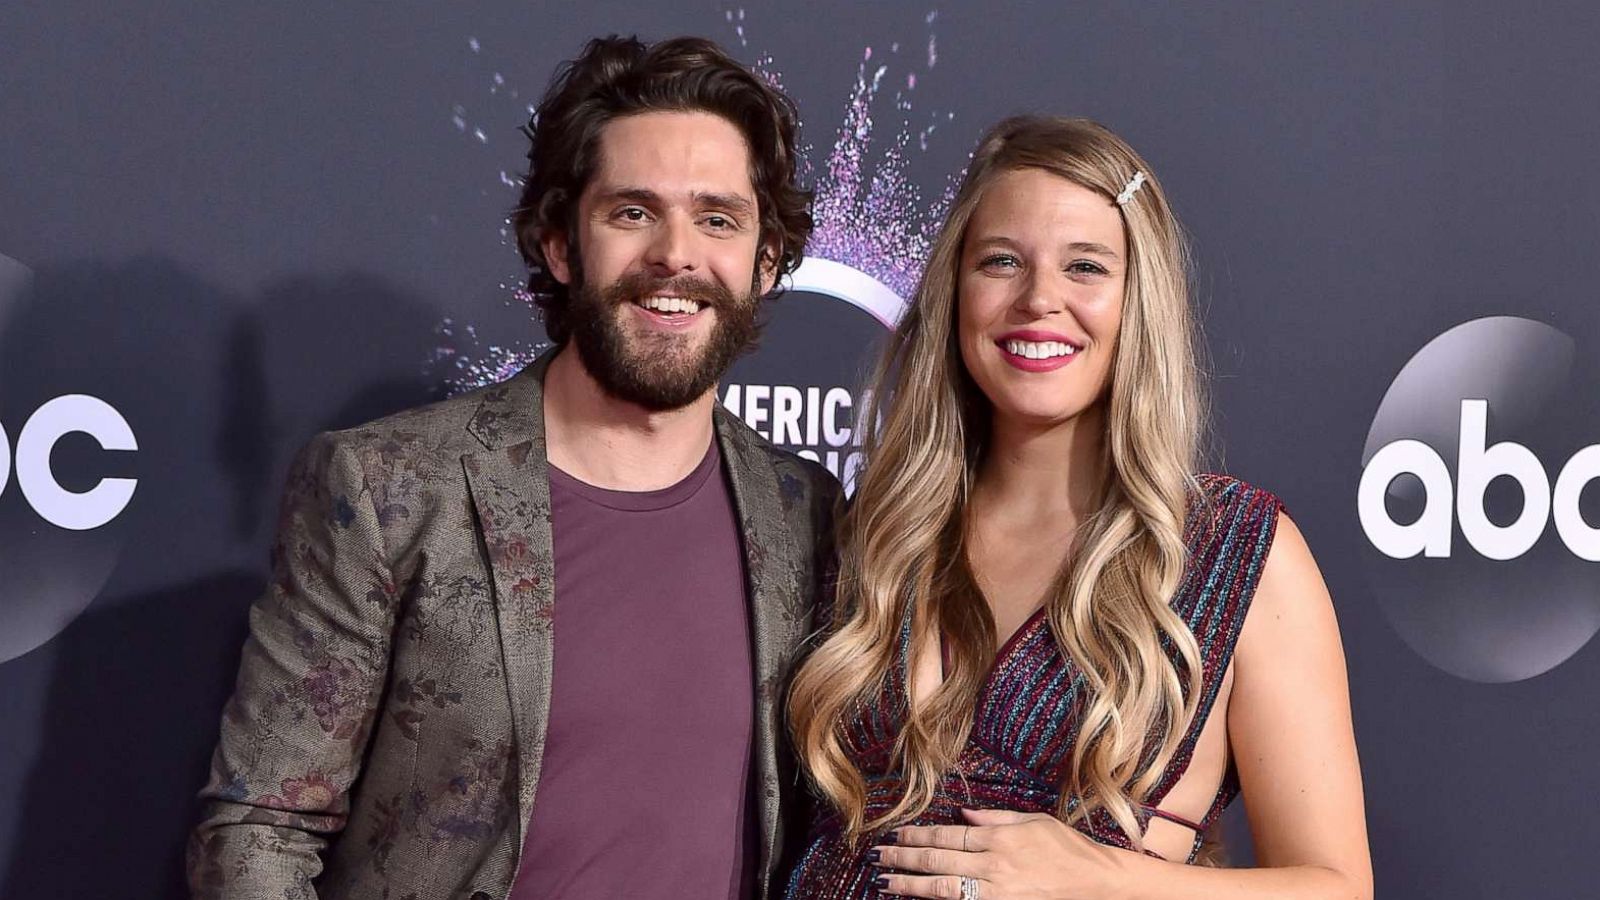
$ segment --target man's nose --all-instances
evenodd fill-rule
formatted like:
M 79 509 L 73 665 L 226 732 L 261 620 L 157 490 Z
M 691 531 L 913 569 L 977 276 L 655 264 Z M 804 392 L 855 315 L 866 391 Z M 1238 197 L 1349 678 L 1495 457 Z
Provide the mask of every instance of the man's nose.
M 678 215 L 667 215 L 654 230 L 644 261 L 649 268 L 658 274 L 669 276 L 696 270 L 697 266 L 694 254 L 693 223 Z

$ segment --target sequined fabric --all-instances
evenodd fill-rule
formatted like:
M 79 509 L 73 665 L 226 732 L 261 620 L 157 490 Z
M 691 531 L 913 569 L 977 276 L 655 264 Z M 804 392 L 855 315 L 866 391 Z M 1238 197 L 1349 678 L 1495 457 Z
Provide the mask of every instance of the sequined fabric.
M 1055 812 L 1078 734 L 1086 679 L 1059 650 L 1041 611 L 1024 623 L 1000 651 L 978 697 L 973 731 L 953 770 L 943 778 L 932 805 L 911 824 L 961 824 L 960 808 L 1001 808 L 1026 812 Z M 1196 636 L 1203 662 L 1199 711 L 1146 805 L 1155 808 L 1184 774 L 1222 683 L 1271 542 L 1281 504 L 1272 494 L 1227 476 L 1204 475 L 1199 478 L 1204 498 L 1191 503 L 1184 533 L 1189 556 L 1182 585 L 1171 603 Z M 845 726 L 845 749 L 867 779 L 867 820 L 891 809 L 905 790 L 902 776 L 891 768 L 890 753 L 907 709 L 905 669 L 911 633 L 909 616 L 902 630 L 899 654 L 883 689 L 873 701 L 857 704 Z M 796 900 L 864 900 L 881 896 L 872 883 L 876 871 L 865 859 L 878 834 L 854 845 L 843 838 L 838 819 L 825 809 L 815 821 L 789 883 L 787 896 Z M 1131 849 L 1131 840 L 1107 814 L 1095 814 L 1079 827 L 1090 837 L 1105 844 Z M 1231 765 L 1201 826 L 1209 826 L 1239 791 Z M 1147 825 L 1149 812 L 1140 811 L 1140 826 Z M 1198 834 L 1189 859 L 1201 843 Z

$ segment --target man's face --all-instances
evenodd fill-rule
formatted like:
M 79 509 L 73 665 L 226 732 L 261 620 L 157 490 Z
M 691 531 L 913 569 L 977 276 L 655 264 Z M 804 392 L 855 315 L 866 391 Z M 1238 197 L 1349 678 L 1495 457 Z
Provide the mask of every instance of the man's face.
M 771 270 L 757 274 L 760 228 L 747 144 L 733 123 L 704 112 L 650 112 L 614 120 L 600 131 L 598 168 L 578 201 L 574 235 L 548 233 L 542 240 L 551 275 L 570 288 L 572 338 L 586 369 L 610 394 L 652 410 L 677 409 L 705 395 L 754 336 L 757 299 L 772 287 Z

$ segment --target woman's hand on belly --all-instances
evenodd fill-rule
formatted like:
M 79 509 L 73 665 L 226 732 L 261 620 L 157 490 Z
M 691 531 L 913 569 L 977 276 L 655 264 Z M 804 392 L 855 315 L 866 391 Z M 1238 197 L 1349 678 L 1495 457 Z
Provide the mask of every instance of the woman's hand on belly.
M 962 810 L 970 825 L 904 826 L 894 829 L 895 844 L 877 846 L 880 892 L 900 896 L 962 900 L 961 877 L 973 877 L 979 900 L 1098 900 L 1111 895 L 1125 851 L 1098 844 L 1056 818 L 1045 814 L 994 810 Z

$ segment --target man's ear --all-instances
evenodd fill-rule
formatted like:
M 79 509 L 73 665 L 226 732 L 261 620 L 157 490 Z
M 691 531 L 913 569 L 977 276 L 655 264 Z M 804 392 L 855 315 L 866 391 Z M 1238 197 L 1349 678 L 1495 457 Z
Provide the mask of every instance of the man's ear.
M 566 232 L 562 229 L 551 226 L 541 229 L 538 240 L 545 260 L 545 267 L 550 276 L 563 285 L 571 285 L 571 269 L 569 257 L 569 243 Z
M 779 266 L 778 247 L 776 243 L 770 242 L 763 246 L 757 257 L 758 283 L 760 290 L 760 296 L 765 296 L 773 291 L 777 281 Z

